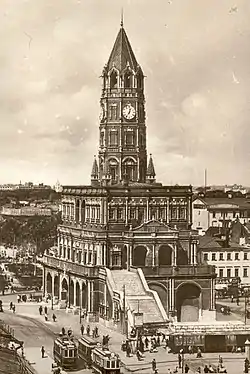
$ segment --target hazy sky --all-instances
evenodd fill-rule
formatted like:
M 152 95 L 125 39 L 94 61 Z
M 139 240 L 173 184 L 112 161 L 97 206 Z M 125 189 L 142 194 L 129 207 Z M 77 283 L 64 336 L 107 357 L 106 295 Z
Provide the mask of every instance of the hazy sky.
M 148 137 L 148 152 L 153 154 L 158 181 L 166 183 L 202 184 L 204 175 L 204 168 L 208 168 L 208 183 L 220 184 L 237 182 L 250 185 L 250 0 L 242 0 L 129 0 L 1 0 L 0 27 L 0 183 L 26 181 L 43 182 L 53 184 L 58 179 L 63 184 L 89 184 L 93 157 L 98 149 L 98 124 L 101 81 L 99 77 L 111 51 L 120 26 L 120 11 L 124 7 L 124 25 L 136 57 L 146 76 L 146 102 Z

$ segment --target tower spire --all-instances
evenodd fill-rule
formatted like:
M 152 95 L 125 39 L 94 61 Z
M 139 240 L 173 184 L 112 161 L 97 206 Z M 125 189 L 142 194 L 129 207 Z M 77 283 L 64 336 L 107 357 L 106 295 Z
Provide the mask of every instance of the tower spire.
M 122 29 L 123 27 L 123 7 L 121 10 L 121 22 L 120 25 Z
M 147 170 L 146 174 L 147 180 L 148 183 L 152 183 L 155 182 L 155 177 L 156 175 L 153 161 L 152 154 L 150 154 L 150 156 Z
M 92 186 L 96 186 L 99 182 L 99 173 L 98 166 L 96 158 L 96 156 L 95 154 L 94 158 L 92 170 L 91 175 L 91 184 Z

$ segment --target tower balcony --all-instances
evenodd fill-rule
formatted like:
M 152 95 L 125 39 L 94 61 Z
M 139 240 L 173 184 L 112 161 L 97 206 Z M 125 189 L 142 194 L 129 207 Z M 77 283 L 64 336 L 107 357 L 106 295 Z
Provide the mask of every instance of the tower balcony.
M 60 271 L 73 274 L 75 275 L 89 277 L 94 278 L 99 276 L 100 268 L 96 266 L 95 267 L 91 266 L 88 266 L 76 263 L 49 255 L 44 255 L 40 261 L 40 262 L 43 266 L 52 268 L 58 271 Z
M 215 267 L 211 265 L 181 265 L 175 267 L 171 266 L 149 267 L 141 267 L 142 270 L 146 278 L 147 277 L 156 277 L 154 276 L 161 277 L 184 277 L 191 278 L 195 276 L 202 277 L 209 277 L 216 278 Z

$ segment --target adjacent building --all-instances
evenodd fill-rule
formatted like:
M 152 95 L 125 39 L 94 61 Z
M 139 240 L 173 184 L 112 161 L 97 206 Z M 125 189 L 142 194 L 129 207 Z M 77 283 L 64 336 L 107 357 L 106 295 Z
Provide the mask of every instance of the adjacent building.
M 242 197 L 233 197 L 229 194 L 224 197 L 202 197 L 198 196 L 194 197 L 192 204 L 193 216 L 193 221 L 192 228 L 198 230 L 200 234 L 204 234 L 210 226 L 217 227 L 222 227 L 225 221 L 231 222 L 237 219 L 242 223 L 247 223 L 250 219 L 250 199 L 244 196 Z

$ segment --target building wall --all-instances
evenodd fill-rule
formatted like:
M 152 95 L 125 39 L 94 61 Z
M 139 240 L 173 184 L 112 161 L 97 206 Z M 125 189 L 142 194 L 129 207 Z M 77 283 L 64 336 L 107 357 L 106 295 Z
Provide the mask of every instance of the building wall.
M 240 248 L 235 250 L 229 249 L 231 250 L 222 250 L 206 251 L 204 248 L 202 256 L 204 261 L 211 265 L 215 266 L 217 277 L 222 278 L 224 277 L 227 278 L 241 277 L 241 284 L 250 284 L 250 252 L 249 248 L 242 249 Z

